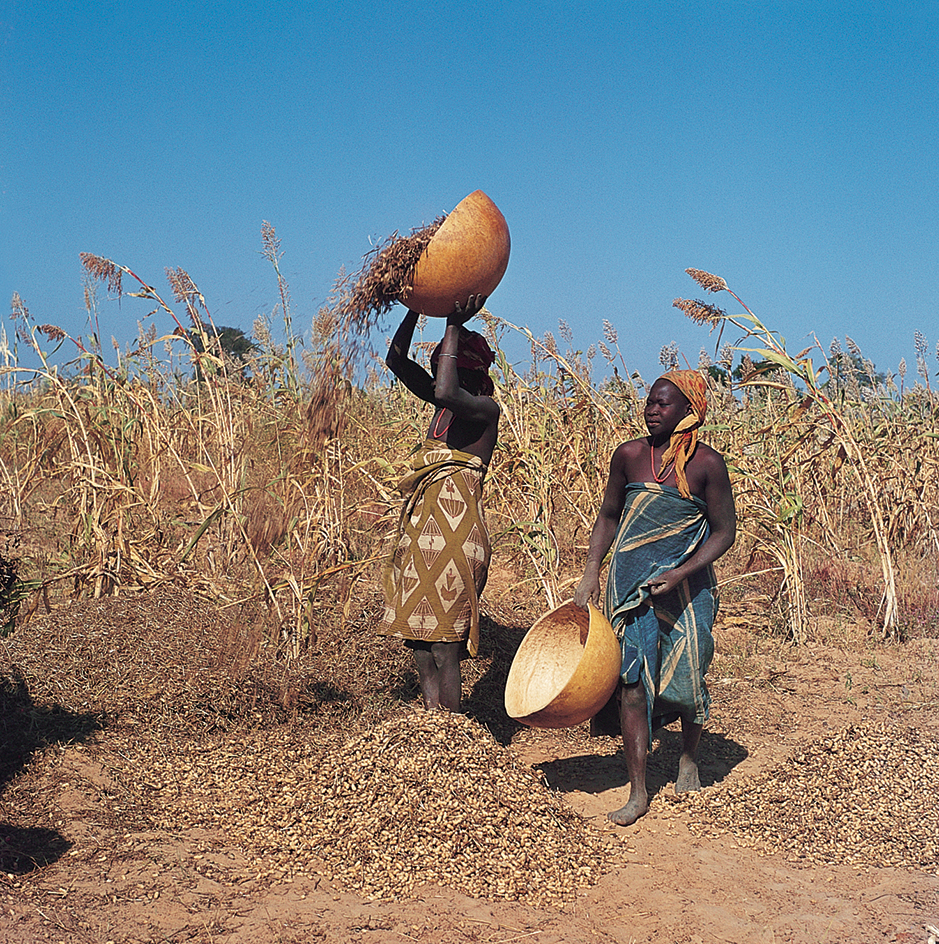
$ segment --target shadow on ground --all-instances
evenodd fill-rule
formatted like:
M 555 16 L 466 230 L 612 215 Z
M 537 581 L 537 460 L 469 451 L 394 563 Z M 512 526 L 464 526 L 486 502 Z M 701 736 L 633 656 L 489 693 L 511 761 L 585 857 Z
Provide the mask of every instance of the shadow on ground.
M 58 705 L 42 706 L 34 703 L 25 680 L 16 668 L 12 667 L 0 676 L 0 790 L 26 766 L 34 752 L 55 743 L 83 741 L 103 726 L 98 714 L 71 712 Z
M 484 672 L 472 685 L 469 695 L 464 699 L 463 708 L 467 715 L 488 728 L 499 743 L 505 745 L 510 743 L 514 734 L 522 728 L 521 724 L 507 715 L 504 702 L 506 679 L 516 652 L 528 628 L 504 624 L 483 613 L 480 620 L 480 645 L 479 660 L 489 663 Z
M 10 874 L 23 875 L 46 866 L 58 860 L 72 847 L 72 843 L 55 830 L 43 827 L 27 827 L 17 826 L 7 822 L 0 822 L 0 871 Z
M 584 754 L 544 762 L 536 766 L 551 787 L 562 792 L 580 791 L 590 793 L 598 793 L 626 785 L 628 781 L 623 753 L 621 749 L 613 753 Z M 711 734 L 705 731 L 702 735 L 699 757 L 699 771 L 702 787 L 708 787 L 720 782 L 749 755 L 746 748 L 721 734 Z M 682 743 L 681 733 L 677 730 L 662 729 L 656 733 L 653 752 L 649 756 L 647 768 L 647 785 L 650 796 L 654 796 L 667 785 L 676 779 Z
M 83 741 L 103 726 L 98 715 L 71 712 L 57 705 L 41 706 L 34 703 L 25 680 L 15 667 L 10 667 L 0 677 L 0 791 L 27 767 L 34 753 L 54 743 L 71 743 Z M 0 870 L 12 874 L 23 874 L 57 861 L 70 847 L 71 843 L 55 830 L 43 827 L 17 825 L 3 820 L 0 824 Z M 11 811 L 5 810 L 8 818 Z

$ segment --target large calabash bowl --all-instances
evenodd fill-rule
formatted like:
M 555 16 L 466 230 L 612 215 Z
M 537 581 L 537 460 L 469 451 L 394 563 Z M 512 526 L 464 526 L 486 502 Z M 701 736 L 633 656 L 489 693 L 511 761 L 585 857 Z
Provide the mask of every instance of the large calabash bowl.
M 619 677 L 621 661 L 620 645 L 607 618 L 591 603 L 586 610 L 568 601 L 540 618 L 524 637 L 513 660 L 506 683 L 505 706 L 509 716 L 530 726 L 540 728 L 557 728 L 575 726 L 592 717 L 607 703 L 614 691 Z
M 471 294 L 489 296 L 499 283 L 507 268 L 510 250 L 510 239 L 508 227 L 502 214 L 490 198 L 480 189 L 463 199 L 447 217 L 431 239 L 415 267 L 411 290 L 401 295 L 399 301 L 410 309 L 431 317 L 445 317 L 453 313 L 457 301 L 463 308 Z

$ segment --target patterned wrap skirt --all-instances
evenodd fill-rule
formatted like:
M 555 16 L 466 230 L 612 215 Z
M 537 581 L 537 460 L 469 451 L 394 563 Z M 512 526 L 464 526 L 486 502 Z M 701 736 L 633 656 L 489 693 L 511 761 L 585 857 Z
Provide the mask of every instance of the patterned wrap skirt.
M 435 440 L 427 439 L 411 463 L 412 471 L 397 485 L 404 498 L 394 548 L 385 563 L 382 576 L 386 605 L 379 633 L 423 642 L 465 642 L 470 657 L 478 652 L 479 626 L 479 598 L 487 578 L 491 549 L 482 503 L 482 486 L 487 467 L 478 456 L 450 449 Z

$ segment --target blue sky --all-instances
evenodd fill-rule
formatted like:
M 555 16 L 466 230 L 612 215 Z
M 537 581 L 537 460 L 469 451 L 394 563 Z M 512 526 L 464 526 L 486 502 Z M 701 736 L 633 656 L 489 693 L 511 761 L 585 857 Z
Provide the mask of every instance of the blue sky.
M 128 266 L 171 298 L 163 271 L 182 266 L 200 287 L 216 322 L 245 329 L 277 303 L 277 282 L 260 253 L 263 220 L 277 227 L 297 327 L 305 332 L 342 266 L 355 271 L 372 240 L 428 222 L 480 187 L 504 212 L 513 238 L 509 269 L 487 307 L 539 334 L 567 320 L 581 349 L 601 339 L 604 318 L 616 326 L 626 362 L 651 380 L 663 345 L 676 341 L 691 362 L 715 340 L 671 306 L 672 299 L 703 294 L 683 271 L 690 266 L 719 274 L 755 312 L 784 335 L 791 350 L 849 335 L 883 371 L 914 360 L 913 332 L 926 335 L 933 372 L 938 329 L 935 283 L 939 274 L 939 5 L 923 3 L 753 2 L 411 2 L 127 3 L 5 2 L 0 8 L 0 288 L 4 308 L 17 291 L 36 320 L 87 334 L 79 252 L 95 252 Z M 107 301 L 101 288 L 102 339 L 131 343 L 148 303 Z M 736 313 L 735 301 L 723 293 L 707 299 Z M 521 360 L 527 349 L 520 341 L 509 351 Z M 381 326 L 393 331 L 397 310 Z

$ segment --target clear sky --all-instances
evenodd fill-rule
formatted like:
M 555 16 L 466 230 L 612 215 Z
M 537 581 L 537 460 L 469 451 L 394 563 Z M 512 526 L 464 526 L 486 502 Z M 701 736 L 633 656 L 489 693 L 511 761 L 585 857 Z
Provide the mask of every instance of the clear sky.
M 79 252 L 90 251 L 128 266 L 170 298 L 164 268 L 182 266 L 200 287 L 216 322 L 245 329 L 277 303 L 275 278 L 260 253 L 263 220 L 277 227 L 297 327 L 305 332 L 342 266 L 355 271 L 372 240 L 428 222 L 479 187 L 497 203 L 510 226 L 513 255 L 488 308 L 540 334 L 567 320 L 581 349 L 601 339 L 604 318 L 616 326 L 627 363 L 651 380 L 663 345 L 676 341 L 691 362 L 715 340 L 670 305 L 676 296 L 702 297 L 686 267 L 718 273 L 797 352 L 816 334 L 823 345 L 849 335 L 883 371 L 914 360 L 913 332 L 926 335 L 935 372 L 939 259 L 939 3 L 824 0 L 549 2 L 406 0 L 239 3 L 3 0 L 0 6 L 0 292 L 4 308 L 17 291 L 36 320 L 87 334 Z M 150 306 L 136 299 L 107 303 L 102 287 L 102 335 L 127 345 Z M 707 299 L 736 313 L 734 300 L 723 293 Z

